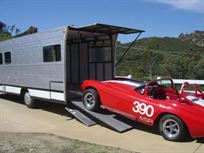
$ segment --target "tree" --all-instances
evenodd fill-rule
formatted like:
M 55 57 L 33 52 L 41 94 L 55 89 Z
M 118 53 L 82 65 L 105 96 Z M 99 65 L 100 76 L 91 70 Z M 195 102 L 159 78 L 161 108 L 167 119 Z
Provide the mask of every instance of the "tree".
M 155 52 L 147 50 L 144 50 L 144 51 L 143 55 L 141 59 L 141 63 L 143 66 L 143 76 L 147 76 L 151 78 L 155 75 L 158 75 L 156 74 L 155 74 L 155 70 L 158 68 L 162 61 L 164 57 L 162 54 Z
M 8 26 L 4 23 L 0 21 L 0 41 L 6 40 L 11 38 L 11 35 L 8 31 Z
M 0 21 L 0 32 L 3 32 L 5 25 L 4 23 Z
M 197 63 L 198 64 L 194 66 L 193 73 L 195 79 L 204 80 L 204 59 L 202 59 Z
M 196 51 L 194 51 L 191 49 L 189 49 L 189 50 L 178 53 L 180 54 L 174 55 L 169 56 L 165 62 L 164 66 L 166 73 L 170 75 L 172 78 L 185 79 L 194 79 L 195 76 L 194 76 L 193 72 L 195 68 L 195 67 L 201 58 L 200 52 Z

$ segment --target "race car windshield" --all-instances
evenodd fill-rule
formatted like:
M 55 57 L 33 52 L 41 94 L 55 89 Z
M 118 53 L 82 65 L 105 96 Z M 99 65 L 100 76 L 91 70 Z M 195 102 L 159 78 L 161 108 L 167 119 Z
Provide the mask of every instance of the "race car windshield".
M 171 88 L 173 85 L 171 80 L 166 79 L 164 80 L 159 80 L 158 79 L 157 84 L 163 86 L 164 87 Z
M 196 97 L 192 95 L 189 95 L 185 97 L 187 98 L 187 99 L 194 103 L 204 107 L 204 100 L 200 98 Z

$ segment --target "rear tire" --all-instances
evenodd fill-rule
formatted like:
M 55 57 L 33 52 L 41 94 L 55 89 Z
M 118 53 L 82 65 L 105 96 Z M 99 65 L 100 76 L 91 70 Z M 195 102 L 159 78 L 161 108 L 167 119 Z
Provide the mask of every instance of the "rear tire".
M 35 108 L 36 106 L 36 104 L 34 100 L 31 96 L 29 92 L 27 91 L 26 91 L 23 96 L 25 105 L 29 108 Z
M 96 90 L 94 89 L 86 89 L 83 94 L 83 103 L 86 109 L 88 110 L 95 111 L 99 110 L 101 104 L 99 96 Z
M 170 141 L 180 141 L 184 139 L 187 133 L 187 130 L 185 125 L 183 121 L 178 117 L 177 116 L 168 114 L 169 115 L 165 115 L 160 119 L 159 124 L 159 131 L 162 136 L 166 139 Z

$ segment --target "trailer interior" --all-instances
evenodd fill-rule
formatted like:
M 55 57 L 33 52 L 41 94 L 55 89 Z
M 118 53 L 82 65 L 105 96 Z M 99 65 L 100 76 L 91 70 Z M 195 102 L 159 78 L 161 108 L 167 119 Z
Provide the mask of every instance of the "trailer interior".
M 80 91 L 80 86 L 83 81 L 89 79 L 102 81 L 106 80 L 110 80 L 114 78 L 115 74 L 116 54 L 116 43 L 118 34 L 127 34 L 138 33 L 140 34 L 145 31 L 134 29 L 102 24 L 97 23 L 92 25 L 80 27 L 74 27 L 68 26 L 68 34 L 66 42 L 66 51 L 65 56 L 66 68 L 65 68 L 67 87 L 67 91 Z

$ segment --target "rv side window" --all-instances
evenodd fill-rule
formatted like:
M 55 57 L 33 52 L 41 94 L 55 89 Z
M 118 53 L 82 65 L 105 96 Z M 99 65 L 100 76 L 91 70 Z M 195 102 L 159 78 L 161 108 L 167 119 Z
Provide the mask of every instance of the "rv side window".
M 5 64 L 10 64 L 11 62 L 11 52 L 5 52 L 4 54 L 5 60 Z
M 102 62 L 110 62 L 111 60 L 111 47 L 97 47 L 95 48 L 90 48 L 90 55 L 89 53 L 90 57 L 89 56 L 90 61 L 89 62 L 99 63 Z
M 53 45 L 51 46 L 47 46 L 43 47 L 43 60 L 44 62 L 48 62 L 61 61 L 61 46 L 59 45 Z
M 0 55 L 0 65 L 3 64 L 3 57 L 1 52 Z

